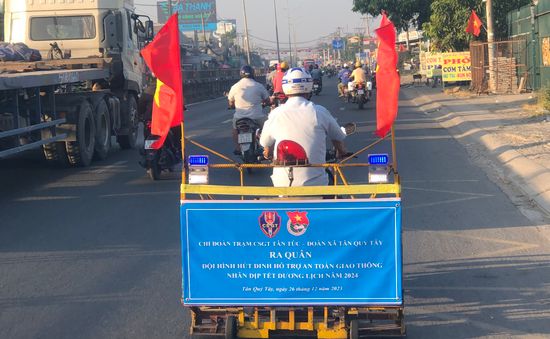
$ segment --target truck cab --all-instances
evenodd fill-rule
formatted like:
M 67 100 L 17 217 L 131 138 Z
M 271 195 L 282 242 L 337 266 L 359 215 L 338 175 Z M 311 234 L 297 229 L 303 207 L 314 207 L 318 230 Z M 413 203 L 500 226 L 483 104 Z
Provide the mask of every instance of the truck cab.
M 116 87 L 122 87 L 139 93 L 143 87 L 145 68 L 139 52 L 144 43 L 149 32 L 145 27 L 152 28 L 152 24 L 149 20 L 145 26 L 134 12 L 134 0 L 5 0 L 5 18 L 4 23 L 5 41 L 12 43 L 22 42 L 31 48 L 39 50 L 44 59 L 81 58 L 99 57 L 112 59 L 112 72 L 111 79 Z M 53 44 L 57 45 L 60 49 L 54 49 Z

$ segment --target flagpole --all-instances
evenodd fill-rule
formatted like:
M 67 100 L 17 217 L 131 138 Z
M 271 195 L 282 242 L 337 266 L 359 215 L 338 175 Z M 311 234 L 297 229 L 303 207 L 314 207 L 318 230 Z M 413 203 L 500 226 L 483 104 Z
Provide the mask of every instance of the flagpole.
M 394 125 L 392 125 L 391 130 L 391 136 L 392 150 L 393 170 L 395 179 L 394 182 L 400 185 L 400 180 L 398 171 L 397 166 L 396 142 L 395 137 L 395 129 Z M 397 193 L 397 197 L 401 197 L 401 192 Z

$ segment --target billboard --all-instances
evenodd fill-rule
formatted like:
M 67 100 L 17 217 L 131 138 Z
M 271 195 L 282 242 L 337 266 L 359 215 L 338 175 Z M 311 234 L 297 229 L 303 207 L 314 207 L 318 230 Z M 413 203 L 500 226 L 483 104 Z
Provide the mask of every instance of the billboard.
M 184 305 L 349 305 L 401 305 L 403 301 L 402 287 L 401 218 L 401 203 L 399 199 L 346 200 L 342 199 L 292 202 L 278 201 L 184 201 L 181 206 L 182 283 Z
M 338 38 L 339 39 L 334 39 L 332 42 L 333 49 L 343 49 L 344 47 L 344 42 L 343 40 Z
M 179 25 L 180 31 L 186 32 L 193 31 L 202 31 L 203 27 L 203 19 L 204 21 L 204 29 L 207 31 L 216 31 L 217 27 L 216 2 L 215 0 L 188 0 L 184 1 L 172 2 L 172 13 L 179 13 Z M 157 6 L 158 22 L 162 24 L 168 20 L 169 14 L 168 1 L 158 1 Z
M 433 70 L 437 67 L 442 65 L 442 54 L 440 53 L 420 52 L 420 64 L 421 74 L 423 74 L 430 78 L 433 76 Z
M 444 82 L 471 81 L 471 64 L 470 51 L 460 52 L 442 53 L 442 76 Z

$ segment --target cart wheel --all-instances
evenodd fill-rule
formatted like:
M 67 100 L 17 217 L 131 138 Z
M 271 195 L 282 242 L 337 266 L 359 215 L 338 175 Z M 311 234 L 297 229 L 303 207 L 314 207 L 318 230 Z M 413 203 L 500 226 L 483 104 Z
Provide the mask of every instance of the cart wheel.
M 358 320 L 351 320 L 349 326 L 349 339 L 358 339 L 359 337 L 359 324 Z
M 225 338 L 228 339 L 235 339 L 237 336 L 237 321 L 235 316 L 227 316 L 225 324 Z

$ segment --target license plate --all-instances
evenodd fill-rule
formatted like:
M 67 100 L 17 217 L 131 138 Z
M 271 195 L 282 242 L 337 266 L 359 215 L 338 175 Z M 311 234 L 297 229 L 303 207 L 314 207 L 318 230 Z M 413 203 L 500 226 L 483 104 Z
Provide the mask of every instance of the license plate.
M 365 93 L 363 89 L 359 89 L 357 92 L 359 95 L 360 93 L 360 95 Z
M 152 146 L 157 140 L 152 140 L 146 139 L 144 142 L 144 149 L 149 150 L 153 149 Z
M 315 90 L 316 89 L 319 87 L 316 83 L 314 86 Z
M 252 141 L 252 133 L 241 133 L 243 134 L 238 134 L 238 142 L 239 144 L 246 143 L 251 143 Z

